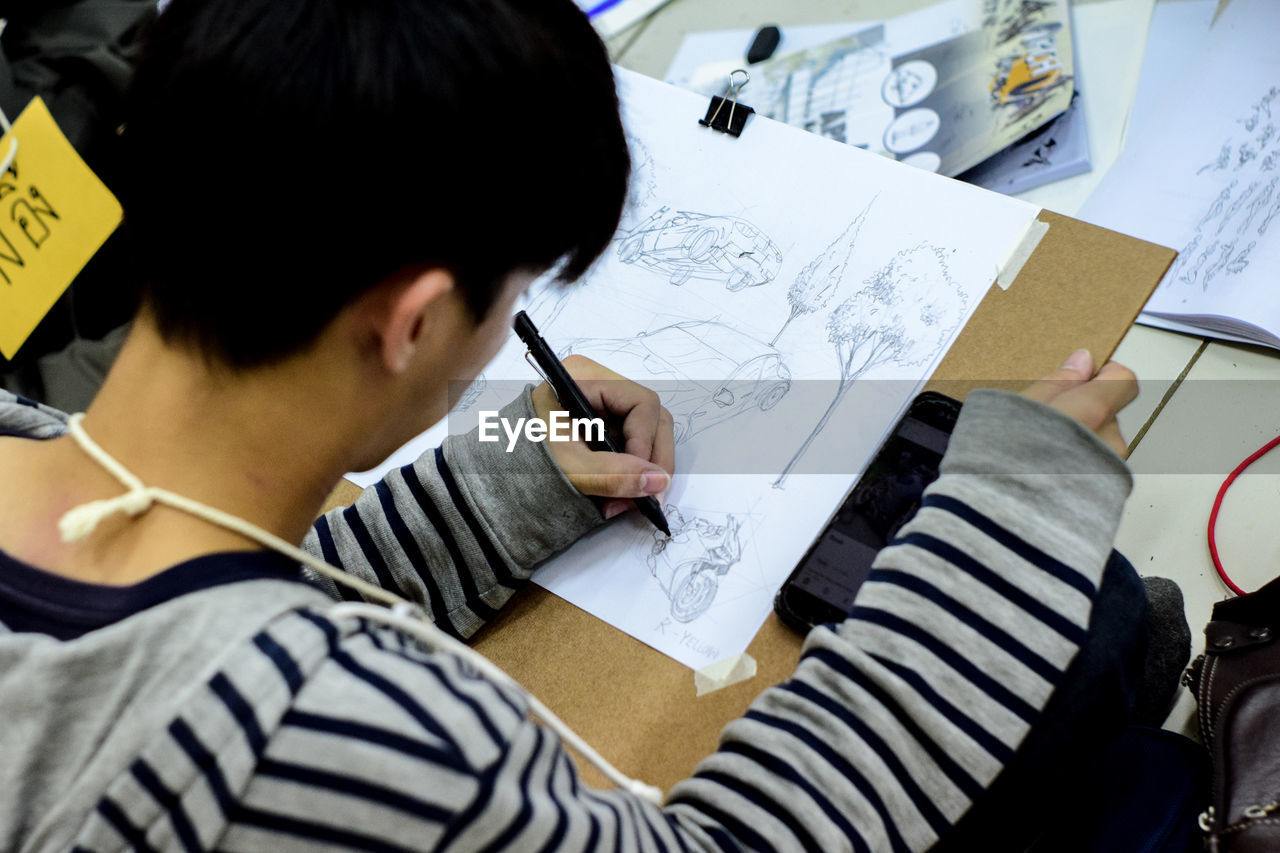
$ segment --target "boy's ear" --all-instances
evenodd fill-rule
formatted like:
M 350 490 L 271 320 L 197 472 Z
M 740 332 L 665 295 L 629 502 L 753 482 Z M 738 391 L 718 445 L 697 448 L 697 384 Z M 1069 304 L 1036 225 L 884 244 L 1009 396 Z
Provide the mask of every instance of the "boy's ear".
M 380 354 L 383 367 L 395 376 L 404 372 L 412 359 L 431 310 L 442 306 L 442 299 L 455 289 L 455 279 L 449 271 L 438 268 L 431 268 L 415 274 L 405 282 L 400 282 L 388 296 L 383 315 L 379 319 Z

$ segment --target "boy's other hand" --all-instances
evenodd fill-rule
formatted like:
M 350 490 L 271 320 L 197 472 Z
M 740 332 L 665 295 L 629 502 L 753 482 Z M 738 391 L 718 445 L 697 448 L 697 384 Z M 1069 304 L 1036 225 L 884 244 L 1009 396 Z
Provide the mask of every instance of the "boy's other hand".
M 595 410 L 608 421 L 618 425 L 626 446 L 624 453 L 595 452 L 582 442 L 547 442 L 548 447 L 554 459 L 573 485 L 583 494 L 606 498 L 602 511 L 605 518 L 611 518 L 633 507 L 630 499 L 646 496 L 662 497 L 669 485 L 674 468 L 674 437 L 672 416 L 662 405 L 656 393 L 583 356 L 571 355 L 562 360 L 564 365 Z M 531 394 L 537 417 L 548 420 L 552 411 L 562 410 L 550 386 L 544 381 Z
M 1118 426 L 1116 415 L 1137 396 L 1138 386 L 1135 374 L 1128 367 L 1110 361 L 1098 370 L 1088 350 L 1081 349 L 1073 353 L 1062 367 L 1044 378 L 1034 382 L 1022 392 L 1024 396 L 1045 404 L 1074 419 L 1093 432 L 1122 458 L 1127 458 L 1128 448 Z

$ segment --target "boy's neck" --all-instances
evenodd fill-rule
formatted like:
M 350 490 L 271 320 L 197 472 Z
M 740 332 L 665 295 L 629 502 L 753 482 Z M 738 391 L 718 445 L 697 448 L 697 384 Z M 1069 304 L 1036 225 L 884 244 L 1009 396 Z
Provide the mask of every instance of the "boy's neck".
M 84 419 L 85 430 L 94 441 L 145 484 L 166 489 L 244 519 L 290 542 L 301 542 L 329 493 L 352 463 L 361 426 L 355 406 L 334 405 L 333 392 L 345 384 L 341 375 L 325 375 L 323 359 L 310 357 L 234 376 L 209 369 L 201 360 L 164 344 L 150 325 L 141 321 L 131 334 L 111 372 Z M 11 502 L 0 525 L 0 547 L 38 566 L 89 582 L 124 584 L 137 582 L 174 564 L 209 553 L 260 547 L 241 536 L 172 508 L 156 506 L 135 519 L 111 518 L 84 542 L 68 545 L 56 540 L 56 520 L 76 504 L 120 494 L 124 488 L 68 437 L 33 447 L 25 441 L 28 507 Z
M 149 485 L 160 486 L 243 517 L 291 541 L 300 541 L 316 516 L 316 511 L 348 466 L 353 451 L 346 439 L 351 412 L 334 411 L 328 395 L 342 384 L 339 376 L 327 375 L 319 359 L 309 358 L 238 374 L 207 366 L 199 357 L 165 345 L 151 326 L 143 325 L 129 340 L 109 378 L 86 415 L 84 425 L 97 442 Z

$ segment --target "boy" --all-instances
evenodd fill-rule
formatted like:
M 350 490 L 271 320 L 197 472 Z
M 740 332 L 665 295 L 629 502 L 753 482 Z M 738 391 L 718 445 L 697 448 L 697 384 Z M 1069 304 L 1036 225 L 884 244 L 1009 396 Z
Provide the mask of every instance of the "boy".
M 1109 569 L 1111 597 L 1099 593 L 1128 479 L 1114 415 L 1136 392 L 1131 373 L 1080 354 L 1025 396 L 991 393 L 972 397 L 926 507 L 883 555 L 850 620 L 813 631 L 794 679 L 766 692 L 662 808 L 628 792 L 584 789 L 558 740 L 530 721 L 525 697 L 385 627 L 329 614 L 332 598 L 355 595 L 232 530 L 131 489 L 67 435 L 64 416 L 7 397 L 0 409 L 0 716 L 0 849 L 658 849 L 701 848 L 925 850 L 962 818 L 1013 757 L 1087 639 L 1094 601 L 1142 609 L 1131 570 Z M 461 435 L 370 489 L 355 506 L 312 521 L 341 473 L 370 466 L 445 413 L 449 380 L 471 380 L 506 338 L 514 303 L 533 275 L 554 267 L 572 280 L 608 246 L 622 207 L 629 164 L 605 51 L 571 0 L 173 0 L 151 33 L 130 94 L 121 200 L 147 283 L 143 308 L 114 368 L 81 424 L 89 437 L 141 482 L 227 512 L 421 605 L 440 627 L 464 638 L 493 616 L 537 564 L 640 496 L 663 493 L 674 465 L 671 422 L 653 394 L 584 360 L 569 364 L 593 402 L 623 423 L 626 454 L 526 443 L 512 453 Z M 88 504 L 98 522 L 81 541 L 62 541 L 58 522 Z M 506 416 L 548 415 L 553 401 L 544 387 L 510 404 Z M 1071 479 L 1032 474 L 1050 456 Z M 1132 646 L 1133 631 L 1104 639 Z

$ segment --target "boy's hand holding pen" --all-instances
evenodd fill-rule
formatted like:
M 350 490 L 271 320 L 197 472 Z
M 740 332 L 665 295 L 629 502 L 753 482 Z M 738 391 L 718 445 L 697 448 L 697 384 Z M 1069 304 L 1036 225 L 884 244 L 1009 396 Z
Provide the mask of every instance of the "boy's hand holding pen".
M 573 419 L 601 417 L 618 430 L 596 448 L 579 441 L 546 443 L 553 457 L 572 484 L 583 494 L 603 498 L 602 514 L 609 519 L 635 506 L 658 529 L 670 534 L 658 500 L 668 488 L 674 467 L 674 438 L 672 417 L 661 403 L 656 393 L 583 356 L 571 355 L 559 362 L 524 312 L 516 314 L 515 328 L 547 381 L 535 388 L 532 397 L 537 416 L 548 421 L 552 411 L 568 411 Z

